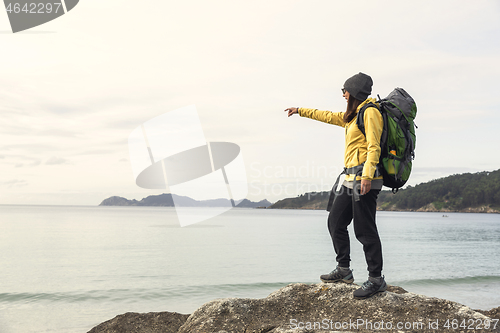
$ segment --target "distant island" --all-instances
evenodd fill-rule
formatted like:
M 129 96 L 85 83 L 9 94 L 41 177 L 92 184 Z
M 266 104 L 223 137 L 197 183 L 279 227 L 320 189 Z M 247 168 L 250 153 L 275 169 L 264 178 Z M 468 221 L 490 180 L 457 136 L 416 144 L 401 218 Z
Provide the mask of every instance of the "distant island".
M 469 212 L 500 213 L 500 169 L 492 172 L 467 173 L 454 175 L 401 189 L 395 195 L 389 190 L 380 191 L 377 210 L 388 211 L 416 211 L 439 212 Z M 288 198 L 278 201 L 268 208 L 281 209 L 326 209 L 330 191 L 326 192 L 313 192 L 300 195 L 294 198 Z
M 500 213 L 500 169 L 492 172 L 467 173 L 454 175 L 401 189 L 395 195 L 389 190 L 381 191 L 378 198 L 378 205 L 377 210 L 386 211 L 414 211 L 437 212 L 465 212 Z M 280 200 L 273 204 L 266 199 L 256 202 L 245 199 L 235 207 L 250 208 L 289 209 L 315 209 L 322 210 L 326 209 L 330 191 L 305 193 L 293 198 L 287 198 Z M 172 194 L 167 193 L 159 195 L 152 195 L 140 200 L 129 200 L 123 197 L 115 196 L 106 199 L 101 202 L 100 206 L 147 206 L 174 207 Z M 175 195 L 177 204 L 184 207 L 216 207 L 227 206 L 232 204 L 226 199 L 203 200 L 199 201 L 185 196 L 179 196 Z
M 102 201 L 99 206 L 145 206 L 168 207 L 174 207 L 174 204 L 173 195 L 178 206 L 187 207 L 226 207 L 231 205 L 231 202 L 227 199 L 200 200 L 199 201 L 186 196 L 180 196 L 168 193 L 157 195 L 152 195 L 142 199 L 139 201 L 134 199 L 130 200 L 119 196 L 113 196 Z M 244 198 L 236 207 L 243 208 L 268 208 L 272 203 L 265 199 L 258 202 L 254 202 Z

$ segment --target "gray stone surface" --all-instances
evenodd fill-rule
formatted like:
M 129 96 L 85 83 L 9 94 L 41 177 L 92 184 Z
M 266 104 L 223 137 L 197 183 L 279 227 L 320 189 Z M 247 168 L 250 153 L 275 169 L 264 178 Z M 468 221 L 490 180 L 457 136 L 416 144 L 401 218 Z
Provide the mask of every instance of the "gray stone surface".
M 117 316 L 110 320 L 100 324 L 87 333 L 176 333 L 182 324 L 185 322 L 189 315 L 172 312 L 145 313 L 143 314 L 130 312 Z
M 448 332 L 452 333 L 467 332 L 500 332 L 500 324 L 494 329 L 485 329 L 484 324 L 492 319 L 486 315 L 498 313 L 495 309 L 481 313 L 456 302 L 415 294 L 398 287 L 390 286 L 387 292 L 380 293 L 366 300 L 355 300 L 351 294 L 360 286 L 340 283 L 336 284 L 314 284 L 310 285 L 297 283 L 289 285 L 274 292 L 264 299 L 245 299 L 231 298 L 214 300 L 203 305 L 189 316 L 170 313 L 152 314 L 158 316 L 165 314 L 160 321 L 150 314 L 125 314 L 98 326 L 88 333 L 99 333 L 132 332 L 136 333 L 163 332 L 193 333 L 197 332 L 212 333 L 263 333 L 364 332 Z M 482 328 L 478 329 L 480 323 Z

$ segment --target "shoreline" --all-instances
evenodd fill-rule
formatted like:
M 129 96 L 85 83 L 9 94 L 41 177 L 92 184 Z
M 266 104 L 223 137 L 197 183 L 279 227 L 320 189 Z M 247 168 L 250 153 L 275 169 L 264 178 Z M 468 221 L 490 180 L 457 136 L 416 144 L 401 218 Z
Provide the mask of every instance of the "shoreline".
M 421 209 L 416 210 L 410 209 L 412 210 L 389 209 L 381 209 L 377 208 L 377 212 L 408 212 L 431 213 L 467 213 L 490 214 L 500 214 L 500 211 L 489 211 L 479 210 L 475 211 L 474 209 L 469 208 L 466 210 L 419 210 Z M 271 210 L 311 210 L 326 211 L 326 209 L 301 207 L 291 207 L 289 208 L 265 208 Z

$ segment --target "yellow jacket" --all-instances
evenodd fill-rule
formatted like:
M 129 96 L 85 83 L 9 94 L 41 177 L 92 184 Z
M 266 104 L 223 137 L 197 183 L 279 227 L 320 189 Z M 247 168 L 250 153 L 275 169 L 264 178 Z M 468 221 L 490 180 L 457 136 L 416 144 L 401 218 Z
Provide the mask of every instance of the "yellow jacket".
M 379 160 L 381 151 L 380 144 L 380 140 L 383 128 L 383 119 L 379 111 L 376 108 L 370 107 L 364 111 L 364 119 L 366 138 L 356 124 L 356 115 L 348 124 L 343 121 L 344 112 L 321 111 L 316 109 L 299 108 L 298 112 L 301 117 L 307 117 L 316 120 L 343 127 L 345 128 L 345 143 L 344 166 L 347 168 L 355 167 L 365 162 L 361 179 L 373 180 L 374 179 L 382 179 L 382 176 L 373 178 Z M 368 98 L 357 108 L 357 112 L 366 104 L 371 102 L 378 105 L 374 98 Z M 354 181 L 354 174 L 345 176 L 347 181 Z

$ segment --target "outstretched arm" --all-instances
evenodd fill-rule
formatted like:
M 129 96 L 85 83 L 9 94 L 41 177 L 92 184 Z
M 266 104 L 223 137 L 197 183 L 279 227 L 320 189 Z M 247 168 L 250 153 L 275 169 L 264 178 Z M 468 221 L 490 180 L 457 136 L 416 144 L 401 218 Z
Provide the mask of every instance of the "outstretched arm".
M 288 112 L 288 117 L 294 114 L 298 113 L 301 117 L 305 117 L 324 122 L 331 124 L 337 125 L 345 128 L 345 122 L 343 121 L 343 117 L 344 113 L 342 112 L 320 111 L 322 110 L 297 107 L 291 107 L 284 110 L 286 112 Z

